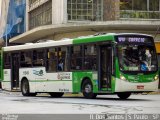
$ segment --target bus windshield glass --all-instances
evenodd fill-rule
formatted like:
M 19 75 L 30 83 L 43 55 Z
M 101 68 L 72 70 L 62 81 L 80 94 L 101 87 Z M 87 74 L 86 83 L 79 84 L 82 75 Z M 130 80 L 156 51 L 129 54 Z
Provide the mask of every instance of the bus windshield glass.
M 156 71 L 157 71 L 157 61 L 155 49 L 154 45 L 150 43 L 148 43 L 142 42 L 144 43 L 139 42 L 127 43 L 129 42 L 126 42 L 118 44 L 117 48 L 118 52 L 118 56 L 119 60 L 120 68 L 121 71 L 126 71 L 135 72 L 135 71 L 139 72 Z

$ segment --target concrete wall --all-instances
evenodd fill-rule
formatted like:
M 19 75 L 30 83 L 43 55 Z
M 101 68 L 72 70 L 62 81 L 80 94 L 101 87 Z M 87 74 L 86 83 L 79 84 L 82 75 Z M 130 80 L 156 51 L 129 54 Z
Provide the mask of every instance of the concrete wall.
M 104 20 L 105 21 L 111 20 L 115 20 L 119 19 L 119 11 L 120 7 L 119 9 L 120 0 L 104 0 L 104 12 L 103 10 L 104 14 L 104 18 L 103 16 Z
M 67 0 L 52 0 L 52 24 L 58 24 L 67 23 Z
M 67 23 L 67 0 L 52 0 L 52 24 L 56 25 L 59 24 Z M 34 5 L 35 7 L 30 8 L 29 5 L 29 0 L 26 0 L 26 31 L 30 30 L 29 29 L 29 12 L 37 8 L 39 5 Z M 42 1 L 38 4 L 43 4 L 49 0 L 40 0 Z
M 3 42 L 3 38 L 1 38 L 6 31 L 5 30 L 7 23 L 6 24 L 7 20 L 8 10 L 9 4 L 9 0 L 2 0 L 1 2 L 1 6 L 0 7 L 1 11 L 0 12 L 1 12 L 0 19 L 0 39 L 1 37 L 0 42 Z
M 30 30 L 29 29 L 29 0 L 26 0 L 26 31 Z
M 92 31 L 81 31 L 83 32 L 78 32 L 64 33 L 56 34 L 53 36 L 53 40 L 59 40 L 69 38 L 73 39 L 71 38 L 76 38 L 82 36 L 94 35 L 96 32 Z

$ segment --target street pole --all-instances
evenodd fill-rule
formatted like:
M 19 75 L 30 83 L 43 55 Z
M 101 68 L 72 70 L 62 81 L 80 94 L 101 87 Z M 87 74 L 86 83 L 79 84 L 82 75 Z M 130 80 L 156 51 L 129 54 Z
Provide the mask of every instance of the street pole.
M 5 44 L 6 42 L 6 48 L 8 46 L 8 42 L 7 38 L 8 40 L 7 35 L 7 28 L 6 31 L 6 39 Z M 7 24 L 6 23 L 6 25 L 7 25 Z M 8 29 L 8 26 L 7 27 Z
M 6 16 L 6 31 L 5 29 L 6 36 L 5 36 L 6 38 L 5 42 L 6 46 L 8 46 L 8 42 L 7 38 L 8 40 L 7 35 L 7 30 L 8 26 L 7 21 L 7 13 L 6 14 L 5 18 Z M 7 10 L 7 5 L 6 1 L 4 1 L 5 5 L 5 8 L 7 12 Z

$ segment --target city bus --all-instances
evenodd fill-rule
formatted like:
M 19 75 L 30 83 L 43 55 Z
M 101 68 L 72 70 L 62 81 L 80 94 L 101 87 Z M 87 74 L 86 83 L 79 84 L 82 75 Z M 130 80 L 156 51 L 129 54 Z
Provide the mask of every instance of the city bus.
M 2 89 L 9 89 L 20 88 L 23 96 L 34 96 L 38 93 L 49 93 L 53 97 L 62 97 L 64 93 L 82 93 L 84 97 L 90 99 L 94 98 L 98 95 L 117 94 L 120 99 L 126 99 L 133 93 L 138 93 L 156 91 L 158 90 L 159 79 L 158 72 L 158 64 L 156 51 L 153 37 L 149 35 L 144 34 L 132 33 L 108 33 L 104 34 L 99 34 L 87 36 L 84 36 L 72 39 L 66 39 L 57 41 L 49 40 L 45 42 L 35 43 L 27 43 L 23 45 L 20 45 L 4 47 L 1 50 L 1 69 Z

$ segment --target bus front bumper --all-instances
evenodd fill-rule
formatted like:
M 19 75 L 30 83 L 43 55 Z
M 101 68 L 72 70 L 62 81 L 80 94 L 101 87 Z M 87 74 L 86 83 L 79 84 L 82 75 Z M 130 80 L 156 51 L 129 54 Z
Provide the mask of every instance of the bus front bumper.
M 140 92 L 147 91 L 145 92 L 150 91 L 158 91 L 158 88 L 159 80 L 153 81 L 154 82 L 139 83 L 135 83 L 126 81 L 119 79 L 116 78 L 115 85 L 115 92 L 128 92 L 126 91 L 131 92 Z

